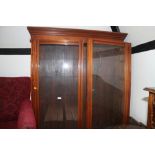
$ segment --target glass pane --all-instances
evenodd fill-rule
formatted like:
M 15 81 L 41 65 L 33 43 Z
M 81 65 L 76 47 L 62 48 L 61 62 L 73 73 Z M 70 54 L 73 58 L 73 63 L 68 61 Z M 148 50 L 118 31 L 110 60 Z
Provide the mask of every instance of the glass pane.
M 78 99 L 78 66 L 79 50 L 79 46 L 77 45 L 40 45 L 40 56 L 39 75 L 40 109 L 40 128 L 77 128 L 77 119 Z
M 123 99 L 124 95 L 123 91 L 124 87 L 124 55 L 123 48 L 121 47 L 109 45 L 95 44 L 94 43 L 93 56 L 93 108 L 93 123 L 92 121 L 93 128 L 111 128 L 115 125 L 121 124 L 122 123 L 123 113 Z

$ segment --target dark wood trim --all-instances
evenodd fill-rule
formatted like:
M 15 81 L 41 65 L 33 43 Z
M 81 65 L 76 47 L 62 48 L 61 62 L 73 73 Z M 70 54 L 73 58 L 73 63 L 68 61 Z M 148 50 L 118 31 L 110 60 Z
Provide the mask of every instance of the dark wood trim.
M 115 40 L 124 41 L 124 39 L 125 39 L 127 35 L 126 33 L 110 32 L 104 31 L 90 30 L 74 29 L 59 28 L 43 27 L 29 27 L 27 28 L 30 33 L 33 39 L 34 38 L 38 36 L 68 36 L 77 37 L 94 38 L 101 38 Z
M 144 89 L 144 90 L 155 94 L 155 87 L 147 87 L 145 88 Z
M 155 40 L 152 41 L 148 42 L 147 42 L 136 46 L 132 48 L 132 54 L 143 52 L 144 52 L 155 49 Z
M 118 50 L 118 48 L 112 48 L 114 49 L 110 49 L 108 50 L 95 52 L 93 55 L 94 58 L 103 57 L 108 57 L 115 56 L 122 55 L 122 51 Z M 119 51 L 116 53 L 115 50 Z
M 31 49 L 29 48 L 0 48 L 0 55 L 30 55 L 31 53 Z
M 124 71 L 124 75 L 125 79 L 124 84 L 124 93 L 125 91 L 124 98 L 124 116 L 123 123 L 127 125 L 129 121 L 129 116 L 130 102 L 131 86 L 131 44 L 129 43 L 125 43 L 125 58 Z
M 104 42 L 105 45 L 111 45 L 124 47 L 124 42 L 120 41 L 110 40 L 106 40 L 101 38 L 97 39 L 95 39 L 97 38 L 93 39 L 94 43 L 101 44 L 101 46 Z
M 39 47 L 40 43 L 45 43 L 46 40 L 49 44 L 56 41 L 56 43 L 61 43 L 62 42 L 68 45 L 71 40 L 73 44 L 73 42 L 77 41 L 80 45 L 80 50 L 79 57 L 80 55 L 79 64 L 81 65 L 84 57 L 83 53 L 84 51 L 82 43 L 83 40 L 83 44 L 87 42 L 87 72 L 87 82 L 87 87 L 86 114 L 86 128 L 92 128 L 92 104 L 93 106 L 92 100 L 93 76 L 93 42 L 97 42 L 110 45 L 114 45 L 122 47 L 125 47 L 126 52 L 125 53 L 125 72 L 129 72 L 130 70 L 130 45 L 126 45 L 123 41 L 127 34 L 124 34 L 116 32 L 93 31 L 87 30 L 68 29 L 46 28 L 42 28 L 28 27 L 31 37 L 32 51 L 31 58 L 31 64 L 32 86 L 32 98 L 33 106 L 35 110 L 35 116 L 39 126 L 39 76 L 38 78 L 39 70 Z M 86 90 L 84 88 L 83 90 L 82 81 L 84 80 L 82 76 L 82 70 L 81 66 L 79 66 L 78 81 L 78 100 L 80 103 L 78 110 L 79 115 L 78 120 L 78 125 L 79 129 L 82 125 L 82 124 L 81 120 L 82 116 L 81 112 L 83 100 L 82 99 L 82 91 Z M 130 73 L 127 73 L 125 78 L 125 88 L 127 89 L 125 92 L 125 102 L 126 100 L 128 105 L 129 101 L 130 83 Z M 127 117 L 123 119 L 126 124 L 128 117 L 128 111 L 129 109 L 127 104 L 125 107 L 124 105 L 124 116 Z M 129 82 L 128 84 L 126 83 Z
M 112 32 L 120 32 L 119 26 L 111 26 Z
M 148 113 L 147 126 L 148 129 L 152 129 L 153 127 L 153 122 L 154 124 L 153 119 L 153 105 L 155 98 L 155 94 L 151 92 L 149 92 L 148 105 Z
M 144 90 L 149 92 L 148 102 L 148 106 L 147 121 L 147 128 L 150 129 L 154 128 L 154 108 L 155 94 L 155 87 L 147 87 L 145 88 L 144 89 Z
M 38 73 L 39 75 L 38 71 L 39 57 L 39 41 L 35 40 L 32 40 L 32 49 L 30 50 L 32 50 L 31 54 L 32 52 L 31 57 L 31 93 L 32 91 L 31 96 L 32 103 L 34 110 L 35 116 L 37 124 L 37 127 L 39 127 L 39 78 Z
M 86 128 L 90 129 L 91 127 L 92 129 L 92 101 L 93 103 L 92 98 L 93 93 L 92 95 L 93 81 L 93 41 L 94 40 L 90 39 L 88 41 L 88 46 L 87 61 L 87 103 L 86 110 L 87 108 L 86 113 Z
M 84 57 L 83 52 L 83 43 L 81 40 L 79 43 L 79 55 L 78 70 L 78 128 L 82 128 L 82 120 L 83 104 L 83 61 Z

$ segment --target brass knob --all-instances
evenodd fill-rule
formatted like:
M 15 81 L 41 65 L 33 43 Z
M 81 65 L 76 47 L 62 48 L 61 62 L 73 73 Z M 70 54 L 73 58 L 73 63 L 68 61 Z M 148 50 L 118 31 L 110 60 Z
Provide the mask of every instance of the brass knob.
M 32 89 L 37 90 L 37 87 L 33 86 L 35 87 Z

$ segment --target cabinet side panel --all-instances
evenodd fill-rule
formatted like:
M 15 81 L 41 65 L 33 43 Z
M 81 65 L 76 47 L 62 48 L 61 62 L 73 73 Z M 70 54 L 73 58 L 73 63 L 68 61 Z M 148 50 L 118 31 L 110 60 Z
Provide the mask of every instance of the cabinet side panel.
M 124 101 L 124 115 L 123 119 L 124 117 L 123 122 L 124 124 L 128 124 L 129 118 L 130 102 L 131 86 L 131 44 L 129 43 L 125 43 L 125 58 L 124 73 L 125 80 L 124 89 L 124 94 L 125 92 Z

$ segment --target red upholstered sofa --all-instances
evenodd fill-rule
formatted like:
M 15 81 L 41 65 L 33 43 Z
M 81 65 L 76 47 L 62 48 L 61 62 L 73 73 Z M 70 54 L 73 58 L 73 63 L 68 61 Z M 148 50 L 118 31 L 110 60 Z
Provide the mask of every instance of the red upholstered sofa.
M 20 128 L 26 129 L 28 128 L 32 129 L 36 128 L 36 123 L 33 111 L 31 102 L 30 101 L 30 78 L 28 77 L 0 77 L 0 129 L 16 129 Z

